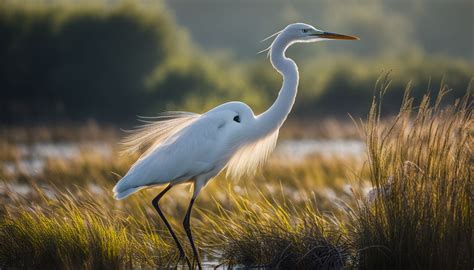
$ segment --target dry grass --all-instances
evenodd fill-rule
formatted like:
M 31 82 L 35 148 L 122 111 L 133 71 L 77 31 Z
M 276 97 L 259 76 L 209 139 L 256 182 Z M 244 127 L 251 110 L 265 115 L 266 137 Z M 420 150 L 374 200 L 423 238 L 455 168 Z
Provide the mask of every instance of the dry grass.
M 380 101 L 374 101 L 365 130 L 372 186 L 378 187 L 374 203 L 360 204 L 355 215 L 355 241 L 359 247 L 358 260 L 361 269 L 469 269 L 474 265 L 473 246 L 474 219 L 472 205 L 473 200 L 472 163 L 473 138 L 472 97 L 469 90 L 464 98 L 447 107 L 440 107 L 441 100 L 447 89 L 443 86 L 439 96 L 433 101 L 427 94 L 416 108 L 408 90 L 398 115 L 389 126 L 381 127 L 379 123 L 380 109 Z M 385 82 L 381 86 L 384 92 L 389 83 Z
M 155 232 L 154 227 L 144 219 L 138 219 L 128 213 L 108 208 L 113 206 L 113 202 L 107 199 L 102 199 L 83 191 L 74 193 L 54 191 L 54 195 L 38 188 L 34 197 L 29 199 L 19 197 L 12 193 L 8 194 L 13 202 L 1 206 L 2 215 L 0 219 L 0 263 L 2 267 L 26 269 L 76 269 L 77 267 L 85 269 L 131 269 L 135 267 L 151 267 L 157 265 L 164 265 L 176 258 L 172 247 L 164 242 Z M 136 216 L 140 217 L 140 212 L 135 211 Z
M 44 171 L 38 175 L 19 174 L 10 176 L 8 182 L 4 182 L 4 188 L 20 183 L 35 188 L 23 197 L 13 191 L 3 192 L 0 225 L 0 248 L 0 265 L 21 268 L 55 267 L 66 268 L 71 265 L 81 264 L 86 268 L 93 268 L 96 263 L 110 264 L 119 268 L 133 268 L 141 265 L 156 266 L 174 265 L 177 256 L 172 240 L 150 204 L 158 190 L 142 191 L 128 200 L 117 202 L 112 199 L 110 192 L 116 177 L 109 172 L 125 171 L 135 157 L 128 156 L 110 159 L 101 158 L 99 154 L 87 151 L 80 151 L 78 156 L 71 159 L 51 159 L 46 161 Z M 351 166 L 357 167 L 358 162 L 352 160 L 312 157 L 308 160 L 292 164 L 284 160 L 274 159 L 254 178 L 232 183 L 220 176 L 209 184 L 200 196 L 196 206 L 201 210 L 194 212 L 192 221 L 197 241 L 205 256 L 218 258 L 230 264 L 250 264 L 251 261 L 242 261 L 238 258 L 220 257 L 218 250 L 237 250 L 236 242 L 245 243 L 245 234 L 233 242 L 220 242 L 213 232 L 227 228 L 236 229 L 227 231 L 229 237 L 241 234 L 236 227 L 228 227 L 231 221 L 234 225 L 259 212 L 246 212 L 242 205 L 257 201 L 269 219 L 260 219 L 258 215 L 252 218 L 261 222 L 242 224 L 241 228 L 251 235 L 256 227 L 262 233 L 267 229 L 267 236 L 262 235 L 260 240 L 270 241 L 272 235 L 281 235 L 280 240 L 291 241 L 293 246 L 291 253 L 286 254 L 280 263 L 276 258 L 261 252 L 255 254 L 254 261 L 269 264 L 289 265 L 297 259 L 302 267 L 310 265 L 308 260 L 315 256 L 334 256 L 323 260 L 320 265 L 345 264 L 347 260 L 347 250 L 336 236 L 336 224 L 328 232 L 324 226 L 330 224 L 321 213 L 312 213 L 317 202 L 319 208 L 328 211 L 339 203 L 328 196 L 327 189 L 341 197 L 351 198 L 352 194 L 342 191 L 348 176 L 343 171 Z M 181 227 L 186 205 L 190 198 L 187 187 L 177 187 L 164 197 L 161 204 L 173 227 L 177 230 L 182 243 L 188 243 Z M 272 216 L 273 209 L 269 207 L 281 207 L 280 211 L 288 211 L 284 227 L 273 230 L 271 224 L 278 224 L 278 216 Z M 327 244 L 327 252 L 322 248 L 309 252 L 313 244 L 299 245 L 307 241 L 312 241 L 320 246 Z M 246 249 L 254 253 L 256 246 L 249 242 Z M 106 247 L 97 241 L 102 241 L 101 234 L 111 246 Z M 279 238 L 272 240 L 268 248 L 275 247 Z M 31 252 L 30 260 L 17 260 Z M 210 215 L 224 211 L 229 215 Z M 94 246 L 94 254 L 85 252 Z M 289 219 L 296 221 L 290 224 Z M 281 234 L 287 229 L 286 235 Z
M 337 220 L 332 214 L 324 215 L 317 209 L 317 203 L 315 199 L 306 201 L 303 205 L 298 206 L 287 200 L 280 201 L 267 195 L 261 194 L 259 200 L 251 199 L 247 196 L 240 196 L 230 191 L 233 208 L 229 209 L 224 208 L 217 202 L 218 207 L 217 211 L 203 211 L 204 220 L 209 224 L 199 231 L 202 244 L 208 251 L 228 265 L 242 265 L 248 267 L 259 267 L 287 269 L 339 269 L 348 266 L 351 253 L 351 244 L 344 223 Z M 245 194 L 250 193 L 247 189 Z
M 274 158 L 254 177 L 231 183 L 220 176 L 209 184 L 199 197 L 192 220 L 195 237 L 204 257 L 217 260 L 231 266 L 263 266 L 271 268 L 327 269 L 342 268 L 375 269 L 469 269 L 473 263 L 472 156 L 472 96 L 468 93 L 465 98 L 447 107 L 438 107 L 441 97 L 431 102 L 428 96 L 416 107 L 408 92 L 399 114 L 391 119 L 380 120 L 380 99 L 374 100 L 368 120 L 360 125 L 367 144 L 368 161 L 354 159 L 313 156 L 299 162 L 290 162 L 282 158 Z M 164 267 L 176 264 L 177 252 L 165 228 L 149 204 L 158 190 L 142 191 L 125 201 L 113 201 L 110 190 L 117 178 L 111 172 L 123 174 L 136 157 L 106 157 L 90 148 L 81 146 L 77 155 L 69 159 L 47 158 L 44 171 L 38 174 L 0 172 L 3 183 L 0 212 L 0 267 L 35 268 L 111 268 Z M 161 205 L 190 255 L 189 247 L 181 227 L 186 205 L 191 197 L 186 187 L 177 187 L 164 197 Z M 2 162 L 18 163 L 23 157 L 17 146 L 23 142 L 3 139 Z M 22 197 L 17 191 L 5 190 L 7 186 L 18 183 L 35 188 Z M 373 201 L 363 195 L 368 181 L 375 188 Z M 113 146 L 115 138 L 106 136 L 106 142 Z M 383 90 L 388 83 L 382 83 Z

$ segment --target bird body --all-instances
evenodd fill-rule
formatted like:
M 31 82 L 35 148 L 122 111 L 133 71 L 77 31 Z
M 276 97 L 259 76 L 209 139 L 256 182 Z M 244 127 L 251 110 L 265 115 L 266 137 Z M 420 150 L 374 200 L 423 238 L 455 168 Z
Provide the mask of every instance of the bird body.
M 195 184 L 202 186 L 209 180 L 223 170 L 234 153 L 239 149 L 240 143 L 246 139 L 237 134 L 227 135 L 238 122 L 234 121 L 235 116 L 254 118 L 252 110 L 246 104 L 239 102 L 230 102 L 219 106 L 195 118 L 191 124 L 177 131 L 157 145 L 137 161 L 128 172 L 117 184 L 114 189 L 115 199 L 122 199 L 143 188 L 171 182 L 175 184 L 191 181 L 195 182 L 203 176 L 210 177 Z
M 113 190 L 115 199 L 122 199 L 143 188 L 165 184 L 169 184 L 153 201 L 153 205 L 169 230 L 177 245 L 181 256 L 184 256 L 184 251 L 180 243 L 160 209 L 158 203 L 161 198 L 172 186 L 186 182 L 192 182 L 194 187 L 193 195 L 183 224 L 199 266 L 201 268 L 189 225 L 191 210 L 195 199 L 207 182 L 227 167 L 227 174 L 235 178 L 247 173 L 251 173 L 264 162 L 275 147 L 279 130 L 293 107 L 296 98 L 299 78 L 297 65 L 294 61 L 286 57 L 285 52 L 288 47 L 295 43 L 313 42 L 328 39 L 358 39 L 354 37 L 325 32 L 303 23 L 294 23 L 275 34 L 276 37 L 269 48 L 269 54 L 272 65 L 283 76 L 283 83 L 277 98 L 273 105 L 257 117 L 248 105 L 241 102 L 229 102 L 218 106 L 203 114 L 198 114 L 183 112 L 172 112 L 144 121 L 148 123 L 124 140 L 124 144 L 127 152 L 133 152 L 148 147 L 145 152 L 116 185 Z M 186 256 L 187 264 L 191 269 L 191 265 Z

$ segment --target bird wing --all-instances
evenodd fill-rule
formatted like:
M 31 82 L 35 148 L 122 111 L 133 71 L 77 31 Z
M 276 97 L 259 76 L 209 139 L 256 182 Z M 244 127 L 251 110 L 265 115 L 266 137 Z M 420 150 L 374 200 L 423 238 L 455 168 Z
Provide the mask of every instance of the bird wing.
M 208 172 L 213 169 L 219 156 L 217 153 L 218 149 L 216 146 L 219 140 L 218 135 L 218 129 L 224 120 L 217 115 L 203 115 L 194 117 L 185 124 L 178 122 L 182 127 L 178 130 L 172 132 L 168 132 L 168 137 L 159 136 L 159 142 L 151 143 L 151 147 L 144 153 L 130 169 L 124 177 L 119 181 L 114 189 L 115 194 L 121 193 L 134 188 L 159 184 L 187 179 Z M 135 142 L 139 143 L 143 140 L 149 140 L 154 135 L 147 133 L 153 131 L 140 131 L 145 133 L 140 137 L 135 138 Z M 155 122 L 150 125 L 154 126 Z

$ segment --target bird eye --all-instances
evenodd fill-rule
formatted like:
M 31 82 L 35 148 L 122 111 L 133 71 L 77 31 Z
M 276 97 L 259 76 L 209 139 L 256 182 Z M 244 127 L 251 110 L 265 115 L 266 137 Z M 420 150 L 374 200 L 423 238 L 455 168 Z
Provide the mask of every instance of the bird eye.
M 306 33 L 310 30 L 308 29 L 302 29 L 303 34 L 304 33 Z
M 239 115 L 238 115 L 234 117 L 233 120 L 234 121 L 240 123 L 240 119 Z

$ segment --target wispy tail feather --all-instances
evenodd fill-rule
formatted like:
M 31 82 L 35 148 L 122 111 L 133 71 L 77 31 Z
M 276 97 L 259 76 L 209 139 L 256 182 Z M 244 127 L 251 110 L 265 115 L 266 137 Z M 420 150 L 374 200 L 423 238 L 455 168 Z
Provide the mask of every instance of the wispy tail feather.
M 140 121 L 145 123 L 145 125 L 139 126 L 136 130 L 128 131 L 130 134 L 121 143 L 123 148 L 121 152 L 124 153 L 134 153 L 144 149 L 148 149 L 140 157 L 144 157 L 158 145 L 179 132 L 196 120 L 201 115 L 188 112 L 167 112 L 155 117 L 141 117 Z

